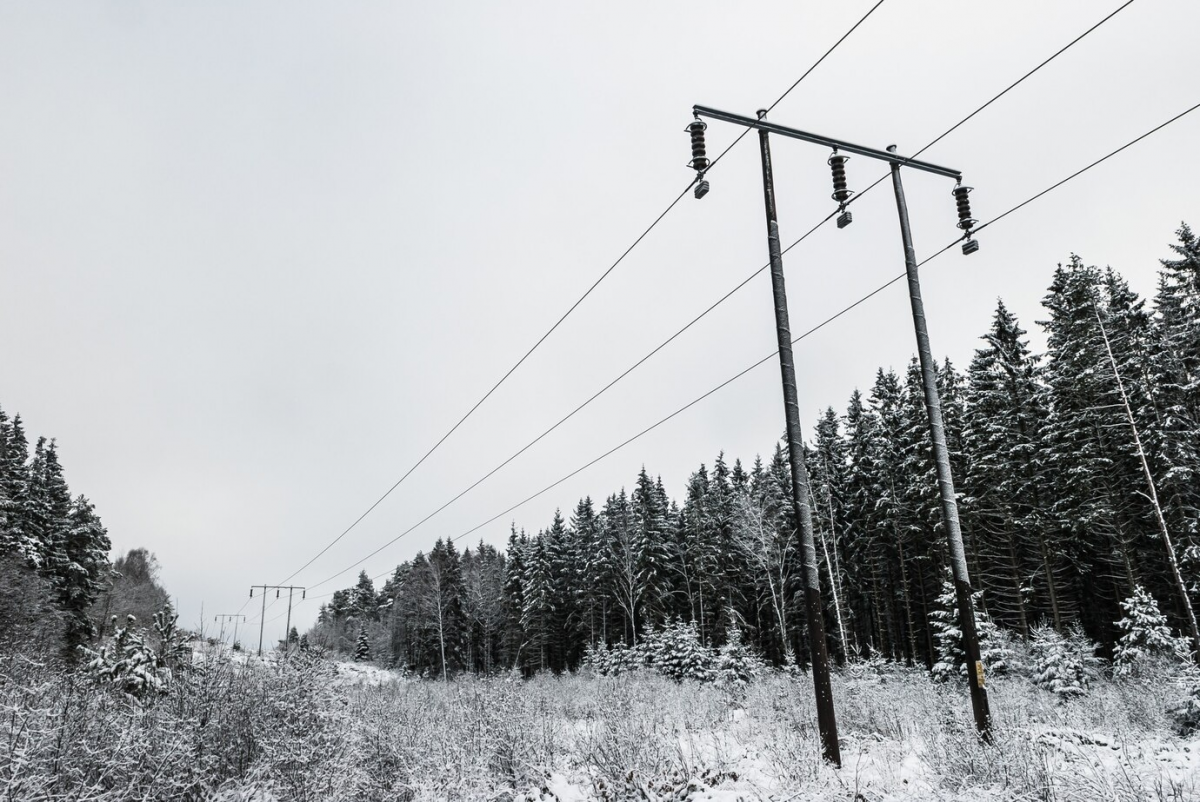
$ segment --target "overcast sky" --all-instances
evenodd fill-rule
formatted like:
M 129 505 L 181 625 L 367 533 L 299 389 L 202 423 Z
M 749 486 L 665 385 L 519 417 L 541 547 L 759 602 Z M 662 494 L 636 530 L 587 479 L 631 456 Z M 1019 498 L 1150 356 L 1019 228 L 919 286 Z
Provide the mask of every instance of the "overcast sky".
M 0 4 L 0 404 L 38 434 L 57 438 L 71 489 L 93 499 L 119 552 L 142 545 L 156 553 L 186 625 L 243 608 L 250 584 L 281 582 L 376 501 L 530 347 L 689 182 L 687 125 L 694 102 L 750 115 L 777 99 L 874 2 L 810 2 L 38 3 L 3 0 Z M 712 171 L 709 197 L 682 202 L 490 400 L 358 527 L 294 581 L 312 587 L 409 527 L 523 446 L 764 263 L 766 252 L 756 137 L 749 136 Z M 889 0 L 771 114 L 776 122 L 911 154 L 1122 2 Z M 1200 5 L 1191 0 L 1140 0 L 922 157 L 964 171 L 978 218 L 990 218 L 1200 100 Z M 954 249 L 922 270 L 934 351 L 965 367 L 1001 296 L 1041 345 L 1039 306 L 1055 265 L 1072 254 L 1117 268 L 1146 295 L 1181 219 L 1200 226 L 1200 111 L 980 234 L 982 251 L 966 259 Z M 765 273 L 562 428 L 459 501 L 364 565 L 372 575 L 477 525 L 619 443 L 775 349 L 770 289 Z M 771 362 L 585 472 L 458 544 L 505 541 L 510 523 L 536 531 L 586 493 L 598 499 L 632 482 L 643 463 L 678 498 L 689 473 L 724 449 L 729 460 L 769 453 L 784 426 L 777 365 Z M 785 257 L 794 331 L 802 331 L 904 269 L 893 201 L 886 184 L 857 202 L 849 229 L 824 228 Z M 898 284 L 797 346 L 801 410 L 808 431 L 825 405 L 838 409 L 884 365 L 902 369 L 914 352 L 907 298 Z M 833 209 L 825 149 L 774 140 L 782 237 L 790 243 Z M 950 180 L 910 171 L 905 177 L 919 258 L 939 250 L 957 234 Z M 850 187 L 861 189 L 887 170 L 858 157 L 849 163 Z M 711 123 L 710 154 L 730 143 L 739 129 Z M 266 637 L 283 636 L 282 604 L 272 606 Z M 354 582 L 353 571 L 313 590 L 313 597 Z M 319 601 L 295 612 L 307 626 Z

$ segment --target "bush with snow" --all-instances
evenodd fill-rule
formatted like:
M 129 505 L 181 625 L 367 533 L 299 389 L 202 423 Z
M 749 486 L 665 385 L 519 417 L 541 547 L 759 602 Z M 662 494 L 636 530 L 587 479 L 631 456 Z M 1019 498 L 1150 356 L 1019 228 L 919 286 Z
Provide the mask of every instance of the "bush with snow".
M 581 667 L 600 676 L 616 676 L 645 667 L 675 682 L 690 680 L 702 683 L 716 682 L 729 687 L 743 687 L 766 671 L 766 663 L 744 643 L 740 629 L 735 625 L 728 630 L 726 643 L 718 651 L 701 643 L 695 623 L 674 621 L 664 627 L 647 633 L 635 648 L 619 644 L 611 647 L 589 646 L 584 655 Z
M 709 683 L 714 677 L 715 661 L 713 651 L 701 643 L 695 624 L 676 620 L 662 629 L 649 633 L 638 648 L 646 665 L 664 676 L 677 682 L 687 679 Z
M 1193 676 L 1190 681 L 1185 684 L 1185 693 L 1179 701 L 1169 707 L 1167 711 L 1178 734 L 1182 736 L 1189 736 L 1200 731 L 1200 677 Z
M 160 657 L 143 639 L 135 629 L 137 619 L 132 615 L 127 615 L 126 627 L 117 626 L 117 617 L 113 616 L 114 637 L 111 643 L 102 646 L 98 652 L 86 651 L 91 659 L 85 664 L 85 670 L 98 680 L 111 684 L 130 695 L 138 698 L 164 691 L 169 676 L 160 664 Z

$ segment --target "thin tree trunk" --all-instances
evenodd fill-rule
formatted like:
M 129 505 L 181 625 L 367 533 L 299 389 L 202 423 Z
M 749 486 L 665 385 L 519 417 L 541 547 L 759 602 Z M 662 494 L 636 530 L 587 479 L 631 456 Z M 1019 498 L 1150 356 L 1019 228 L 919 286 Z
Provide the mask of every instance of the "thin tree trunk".
M 1093 308 L 1100 328 L 1109 362 L 1113 372 L 1132 433 L 1149 491 L 1149 498 L 1153 505 L 1176 591 L 1184 609 L 1192 641 L 1194 659 L 1200 664 L 1200 628 L 1189 596 L 1179 570 L 1177 557 L 1158 498 L 1155 485 L 1141 441 L 1129 401 L 1113 355 L 1105 327 L 1093 298 Z

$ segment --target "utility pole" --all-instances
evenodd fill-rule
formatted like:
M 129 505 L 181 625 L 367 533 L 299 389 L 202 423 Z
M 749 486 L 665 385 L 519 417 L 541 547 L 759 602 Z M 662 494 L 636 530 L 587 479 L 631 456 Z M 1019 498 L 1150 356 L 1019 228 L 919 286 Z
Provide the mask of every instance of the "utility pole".
M 233 639 L 235 644 L 237 641 L 237 629 L 239 621 L 244 622 L 246 617 L 244 614 L 219 614 L 214 617 L 214 622 L 220 622 L 220 627 L 219 640 L 224 641 L 224 630 L 226 622 L 232 620 L 234 624 L 234 628 Z
M 809 499 L 810 492 L 799 436 L 799 417 L 795 405 L 795 382 L 785 296 L 767 136 L 772 133 L 832 148 L 829 163 L 833 171 L 834 199 L 839 205 L 838 228 L 844 228 L 853 221 L 846 207 L 853 193 L 847 190 L 844 152 L 890 163 L 900 220 L 907 275 L 935 461 L 968 666 L 969 684 L 976 726 L 984 739 L 990 741 L 991 720 L 985 686 L 970 586 L 936 381 L 936 368 L 929 343 L 913 245 L 899 170 L 903 165 L 957 180 L 953 194 L 958 205 L 959 226 L 964 232 L 963 254 L 978 251 L 978 243 L 970 237 L 973 224 L 967 196 L 971 188 L 961 186 L 962 172 L 920 160 L 895 155 L 894 146 L 884 151 L 767 122 L 761 110 L 756 119 L 697 105 L 693 107 L 695 121 L 686 128 L 691 135 L 693 159 L 690 166 L 697 171 L 697 198 L 703 197 L 710 189 L 704 174 L 710 164 L 705 156 L 703 116 L 759 130 L 767 205 L 768 236 L 788 428 L 789 452 L 793 476 L 793 502 L 802 531 L 802 561 L 814 657 L 814 680 L 817 696 L 818 720 L 826 759 L 839 764 L 831 695 L 828 690 L 827 647 L 824 636 Z M 828 703 L 828 716 L 822 719 L 822 705 Z M 819 671 L 824 674 L 824 699 Z
M 892 161 L 891 170 L 903 245 L 911 309 L 917 342 L 925 404 L 928 415 L 944 524 L 946 530 L 960 623 L 967 660 L 967 673 L 973 712 L 977 727 L 983 738 L 991 741 L 991 718 L 973 606 L 973 595 L 963 541 L 939 395 L 936 382 L 936 366 L 931 350 L 906 202 L 900 174 L 900 164 Z M 896 145 L 888 147 L 888 153 L 894 153 Z
M 768 132 L 759 130 L 768 246 L 781 374 L 790 467 L 793 508 L 800 529 L 800 546 L 806 615 L 810 638 L 817 717 L 824 759 L 840 767 L 841 760 L 830 678 L 829 661 L 810 501 L 811 494 L 804 454 L 785 285 Z M 766 111 L 759 111 L 759 119 L 765 118 Z
M 261 658 L 265 621 L 266 592 L 271 589 L 276 589 L 276 598 L 280 598 L 280 592 L 285 589 L 289 591 L 287 617 L 287 629 L 285 629 L 285 653 L 290 650 L 290 644 L 288 638 L 290 631 L 290 616 L 294 590 L 301 590 L 303 600 L 305 596 L 305 588 L 299 586 L 265 585 L 251 585 L 250 595 L 252 599 L 256 588 L 262 590 L 262 611 L 260 615 L 260 640 L 257 654 Z

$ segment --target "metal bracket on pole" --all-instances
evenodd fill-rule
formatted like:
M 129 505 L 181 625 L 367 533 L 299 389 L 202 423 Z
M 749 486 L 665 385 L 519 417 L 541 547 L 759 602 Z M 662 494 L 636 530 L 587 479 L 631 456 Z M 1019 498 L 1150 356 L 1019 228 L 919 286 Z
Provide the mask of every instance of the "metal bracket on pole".
M 928 172 L 961 181 L 963 175 L 960 171 L 897 154 L 791 128 L 761 119 L 753 118 L 695 104 L 693 111 L 695 115 L 732 123 L 840 150 L 885 162 Z

